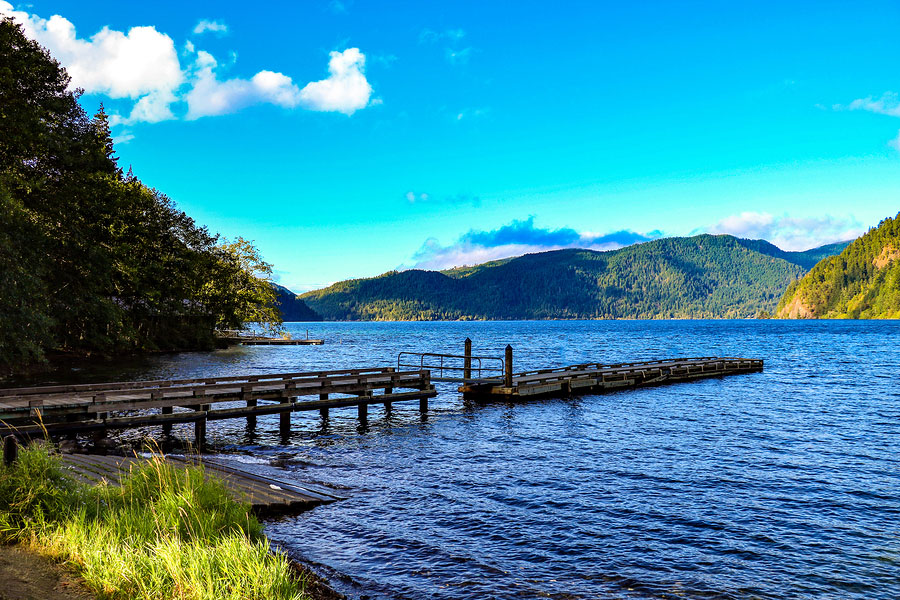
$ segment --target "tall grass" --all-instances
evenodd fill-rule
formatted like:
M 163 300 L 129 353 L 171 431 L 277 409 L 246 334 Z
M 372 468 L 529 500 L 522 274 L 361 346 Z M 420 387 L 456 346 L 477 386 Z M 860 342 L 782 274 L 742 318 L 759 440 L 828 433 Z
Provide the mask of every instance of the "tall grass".
M 271 552 L 261 527 L 247 505 L 236 502 L 218 479 L 206 476 L 201 467 L 177 468 L 156 456 L 122 477 L 120 486 L 101 484 L 89 487 L 77 483 L 67 477 L 58 459 L 46 445 L 33 445 L 21 452 L 18 461 L 10 467 L 0 467 L 0 540 L 19 541 L 72 566 L 98 596 L 113 599 L 243 600 L 304 599 L 303 582 L 297 579 L 285 555 Z

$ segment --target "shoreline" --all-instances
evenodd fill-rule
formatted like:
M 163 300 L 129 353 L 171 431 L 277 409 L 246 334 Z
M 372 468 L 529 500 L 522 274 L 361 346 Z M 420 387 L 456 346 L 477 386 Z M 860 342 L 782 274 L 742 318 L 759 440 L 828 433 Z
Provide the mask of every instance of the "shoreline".
M 250 505 L 237 500 L 218 475 L 193 466 L 175 467 L 156 455 L 129 470 L 115 485 L 85 482 L 69 473 L 54 445 L 38 441 L 21 450 L 10 466 L 0 463 L 0 535 L 0 546 L 7 549 L 0 558 L 0 575 L 12 585 L 0 592 L 0 598 L 54 598 L 82 600 L 115 594 L 146 600 L 173 598 L 173 590 L 189 591 L 188 597 L 246 596 L 289 600 L 347 600 L 307 564 L 290 557 L 265 534 L 265 523 L 257 518 Z

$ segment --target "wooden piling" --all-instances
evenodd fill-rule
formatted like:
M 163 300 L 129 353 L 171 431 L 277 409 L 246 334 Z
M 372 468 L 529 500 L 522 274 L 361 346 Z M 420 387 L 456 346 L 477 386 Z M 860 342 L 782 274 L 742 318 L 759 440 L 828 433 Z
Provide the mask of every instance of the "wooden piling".
M 241 398 L 246 400 L 246 407 L 255 407 L 259 404 L 256 398 L 251 398 L 252 392 L 252 385 L 246 385 L 241 387 Z M 251 413 L 247 417 L 247 424 L 248 428 L 255 428 L 257 421 L 256 415 Z
M 171 435 L 172 429 L 172 423 L 165 423 L 162 425 L 163 435 L 167 436 Z M 173 406 L 161 407 L 161 414 L 166 415 L 173 413 Z
M 428 398 L 424 396 L 419 399 L 419 406 L 420 412 L 424 413 L 427 412 L 428 408 Z
M 5 466 L 9 466 L 16 461 L 18 452 L 18 443 L 16 437 L 12 435 L 9 435 L 4 438 L 3 445 L 3 461 Z
M 510 344 L 506 346 L 505 353 L 505 363 L 504 386 L 508 388 L 511 388 L 513 384 L 513 350 Z
M 393 392 L 393 387 L 391 386 L 386 386 L 384 389 L 384 393 L 387 394 L 392 394 Z M 394 373 L 395 371 L 394 367 L 389 367 L 387 372 Z
M 196 448 L 201 449 L 205 448 L 206 444 L 206 440 L 207 420 L 205 415 L 195 421 L 195 444 Z M 208 405 L 199 405 L 197 408 L 204 413 L 209 410 L 210 406 Z
M 287 437 L 290 435 L 291 417 L 291 410 L 285 410 L 280 413 L 279 428 L 280 435 L 283 437 Z
M 463 376 L 465 380 L 471 379 L 472 353 L 472 343 L 471 339 L 467 337 L 464 342 L 464 374 Z
M 364 403 L 360 403 L 358 406 L 358 418 L 361 423 L 367 423 L 367 405 Z

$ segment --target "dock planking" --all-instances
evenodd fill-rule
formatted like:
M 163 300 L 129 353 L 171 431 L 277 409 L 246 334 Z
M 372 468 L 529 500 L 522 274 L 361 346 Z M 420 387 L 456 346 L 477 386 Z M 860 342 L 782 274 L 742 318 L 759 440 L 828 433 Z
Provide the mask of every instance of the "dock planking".
M 511 352 L 508 348 L 506 365 L 508 370 L 504 379 L 484 382 L 468 382 L 459 387 L 459 391 L 467 399 L 483 401 L 496 400 L 511 401 L 538 398 L 601 393 L 623 389 L 662 385 L 715 377 L 762 371 L 765 363 L 759 359 L 720 357 L 681 358 L 651 361 L 610 364 L 590 363 L 524 372 L 513 375 L 511 371 Z
M 256 514 L 262 515 L 306 510 L 322 504 L 333 502 L 342 498 L 319 489 L 314 490 L 306 487 L 227 466 L 210 458 L 167 456 L 163 460 L 177 467 L 202 466 L 206 475 L 219 478 L 237 500 L 248 503 Z M 118 456 L 75 454 L 64 454 L 62 458 L 63 466 L 75 480 L 88 485 L 95 485 L 104 481 L 112 485 L 119 485 L 122 477 L 128 474 L 133 466 L 147 463 L 149 459 L 141 456 Z

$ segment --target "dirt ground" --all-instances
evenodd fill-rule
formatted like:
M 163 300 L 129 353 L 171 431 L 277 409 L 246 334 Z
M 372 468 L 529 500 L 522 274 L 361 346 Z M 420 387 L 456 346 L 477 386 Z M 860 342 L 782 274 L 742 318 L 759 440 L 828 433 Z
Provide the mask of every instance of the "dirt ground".
M 17 546 L 0 546 L 0 600 L 94 600 L 94 596 L 90 593 L 77 578 L 66 572 L 63 567 L 46 558 Z

